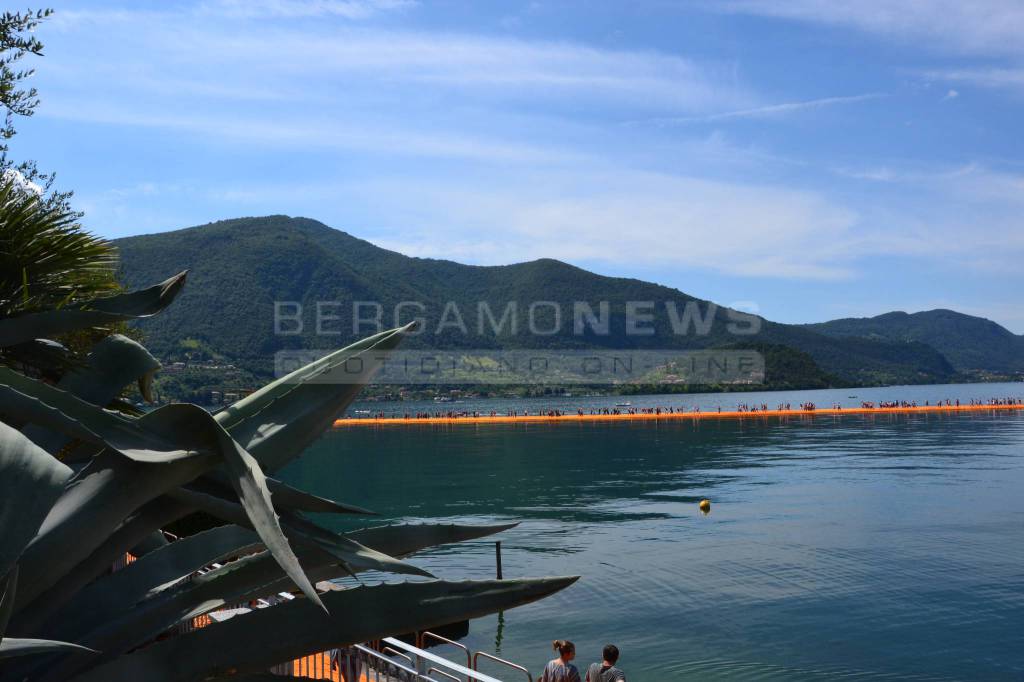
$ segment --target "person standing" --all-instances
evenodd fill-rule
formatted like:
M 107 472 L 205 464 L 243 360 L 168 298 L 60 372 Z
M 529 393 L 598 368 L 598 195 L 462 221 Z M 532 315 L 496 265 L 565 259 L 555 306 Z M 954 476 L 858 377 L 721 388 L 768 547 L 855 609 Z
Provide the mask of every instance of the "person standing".
M 540 677 L 539 682 L 582 682 L 578 669 L 571 662 L 575 657 L 575 645 L 567 640 L 554 640 L 553 649 L 560 655 L 556 658 L 549 661 Z
M 594 663 L 589 667 L 586 677 L 586 682 L 625 682 L 626 678 L 624 672 L 615 666 L 619 657 L 619 650 L 614 644 L 607 644 L 603 649 L 603 659 L 601 663 Z

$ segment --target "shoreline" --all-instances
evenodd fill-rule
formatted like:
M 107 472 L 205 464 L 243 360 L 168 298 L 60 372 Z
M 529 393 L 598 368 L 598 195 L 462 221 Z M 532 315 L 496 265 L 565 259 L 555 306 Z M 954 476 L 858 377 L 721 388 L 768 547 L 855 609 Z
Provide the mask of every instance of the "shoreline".
M 864 407 L 734 411 L 671 411 L 606 414 L 516 415 L 491 415 L 410 417 L 348 417 L 335 420 L 332 428 L 342 428 L 358 426 L 400 426 L 460 424 L 473 425 L 604 422 L 619 421 L 698 421 L 718 419 L 755 419 L 801 417 L 891 414 L 929 414 L 1024 411 L 1024 403 L 1013 404 L 886 407 Z

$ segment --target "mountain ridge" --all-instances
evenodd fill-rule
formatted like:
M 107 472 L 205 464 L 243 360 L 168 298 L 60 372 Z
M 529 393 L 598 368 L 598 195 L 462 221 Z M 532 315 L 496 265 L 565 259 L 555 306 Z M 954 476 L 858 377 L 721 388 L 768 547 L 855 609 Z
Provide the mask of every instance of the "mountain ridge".
M 810 329 L 832 336 L 854 336 L 892 341 L 918 341 L 927 343 L 941 352 L 958 371 L 969 373 L 1024 373 L 1024 335 L 1016 335 L 994 321 L 944 308 L 931 310 L 915 312 L 893 311 L 871 317 L 839 319 L 806 325 Z
M 944 354 L 919 338 L 895 339 L 884 334 L 842 333 L 846 327 L 818 329 L 813 325 L 787 325 L 744 314 L 666 286 L 635 279 L 599 275 L 562 261 L 546 258 L 500 266 L 467 265 L 444 259 L 410 257 L 378 246 L 312 219 L 273 215 L 220 221 L 177 230 L 114 240 L 120 252 L 122 281 L 129 286 L 143 286 L 187 267 L 190 271 L 189 284 L 169 311 L 143 323 L 148 342 L 159 358 L 175 358 L 187 338 L 258 375 L 270 374 L 275 351 L 298 348 L 335 348 L 373 331 L 353 333 L 354 314 L 348 307 L 359 301 L 377 302 L 386 313 L 383 326 L 392 326 L 391 312 L 417 310 L 406 303 L 420 303 L 425 318 L 440 321 L 453 305 L 467 319 L 484 305 L 498 314 L 513 302 L 520 317 L 528 306 L 547 301 L 575 314 L 573 302 L 608 302 L 610 325 L 607 334 L 573 333 L 554 310 L 535 306 L 537 326 L 561 324 L 556 333 L 544 336 L 513 329 L 487 334 L 471 320 L 462 329 L 440 328 L 429 337 L 410 338 L 409 348 L 642 348 L 697 349 L 741 346 L 786 347 L 809 356 L 821 371 L 816 380 L 863 384 L 940 382 L 955 379 L 959 371 Z M 696 319 L 712 322 L 707 334 L 679 334 L 672 320 L 659 313 L 649 324 L 654 333 L 642 337 L 624 332 L 629 302 L 652 302 L 696 315 Z M 302 333 L 291 335 L 274 334 L 274 301 L 300 303 L 305 317 Z M 311 332 L 318 303 L 337 303 L 331 310 L 333 327 L 320 334 Z M 742 336 L 728 330 L 744 320 L 757 319 L 758 333 Z

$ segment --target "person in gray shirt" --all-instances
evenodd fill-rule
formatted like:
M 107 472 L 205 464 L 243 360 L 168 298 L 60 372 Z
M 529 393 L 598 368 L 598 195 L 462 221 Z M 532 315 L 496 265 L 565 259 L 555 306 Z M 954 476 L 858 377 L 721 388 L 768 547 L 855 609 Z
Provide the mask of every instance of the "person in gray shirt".
M 626 678 L 624 672 L 615 666 L 619 656 L 619 650 L 614 644 L 608 644 L 603 649 L 603 661 L 600 663 L 593 663 L 589 668 L 586 675 L 586 682 L 625 682 Z

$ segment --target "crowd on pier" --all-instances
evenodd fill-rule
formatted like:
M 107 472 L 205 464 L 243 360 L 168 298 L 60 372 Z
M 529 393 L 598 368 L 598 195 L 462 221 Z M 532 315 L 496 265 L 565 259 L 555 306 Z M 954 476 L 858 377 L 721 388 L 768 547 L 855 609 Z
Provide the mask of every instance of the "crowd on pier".
M 525 409 L 511 409 L 501 412 L 493 410 L 487 411 L 442 410 L 407 412 L 400 414 L 381 411 L 362 414 L 356 418 L 420 420 L 454 420 L 468 418 L 502 418 L 537 417 L 558 418 L 572 415 L 560 409 L 540 409 L 533 411 Z M 933 403 L 926 400 L 922 406 L 916 401 L 862 401 L 858 408 L 844 407 L 839 403 L 832 403 L 829 409 L 839 411 L 846 409 L 870 410 L 875 409 L 914 409 L 922 407 L 958 408 L 963 405 L 976 406 L 1024 406 L 1024 399 L 1011 397 L 983 400 L 973 399 L 963 403 L 958 399 L 941 399 Z M 577 417 L 609 415 L 669 415 L 702 414 L 701 406 L 688 407 L 677 406 L 636 407 L 620 405 L 613 407 L 578 408 L 573 412 Z M 794 409 L 791 403 L 780 403 L 773 408 L 766 403 L 753 404 L 739 403 L 733 413 L 780 413 L 787 412 L 810 413 L 819 409 L 814 402 L 802 402 Z M 721 414 L 724 410 L 719 405 L 713 413 Z

